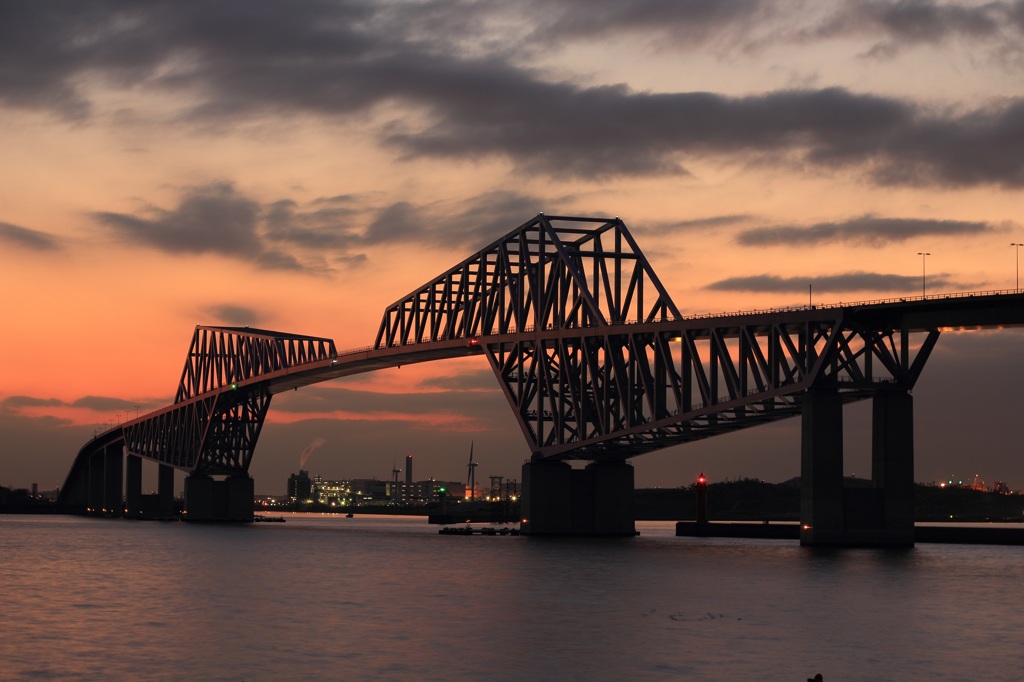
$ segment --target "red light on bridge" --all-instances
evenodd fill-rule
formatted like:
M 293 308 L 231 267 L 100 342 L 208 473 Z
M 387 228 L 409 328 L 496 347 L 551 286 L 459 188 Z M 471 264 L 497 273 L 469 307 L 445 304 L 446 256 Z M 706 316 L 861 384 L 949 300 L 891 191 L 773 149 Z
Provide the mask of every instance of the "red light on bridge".
M 470 346 L 475 346 L 479 345 L 479 339 L 476 337 L 470 337 L 468 340 L 467 345 Z

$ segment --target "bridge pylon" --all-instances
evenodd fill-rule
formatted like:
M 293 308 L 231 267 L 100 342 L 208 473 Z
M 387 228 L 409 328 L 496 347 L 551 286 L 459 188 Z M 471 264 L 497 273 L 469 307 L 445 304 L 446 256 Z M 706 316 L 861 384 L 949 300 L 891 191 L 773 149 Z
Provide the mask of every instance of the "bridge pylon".
M 808 390 L 803 398 L 801 453 L 801 545 L 871 546 L 909 546 L 914 544 L 914 470 L 912 397 L 907 389 L 894 388 L 876 391 L 872 398 L 872 462 L 871 479 L 867 481 L 845 480 L 843 474 L 843 426 L 841 397 L 835 389 L 819 388 Z
M 574 469 L 568 462 L 537 458 L 524 463 L 522 471 L 523 481 L 521 501 L 521 533 L 529 535 L 619 536 L 636 536 L 634 503 L 634 467 L 624 460 L 591 462 L 583 469 Z

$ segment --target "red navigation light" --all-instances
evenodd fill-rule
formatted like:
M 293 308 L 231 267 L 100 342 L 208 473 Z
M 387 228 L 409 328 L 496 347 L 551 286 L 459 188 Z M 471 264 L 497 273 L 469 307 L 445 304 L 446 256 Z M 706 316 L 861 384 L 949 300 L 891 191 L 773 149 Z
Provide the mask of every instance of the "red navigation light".
M 469 337 L 467 345 L 470 346 L 474 346 L 479 345 L 479 341 L 477 337 Z
M 704 485 L 706 482 L 706 477 L 702 474 L 700 474 L 697 479 L 697 484 L 700 485 Z

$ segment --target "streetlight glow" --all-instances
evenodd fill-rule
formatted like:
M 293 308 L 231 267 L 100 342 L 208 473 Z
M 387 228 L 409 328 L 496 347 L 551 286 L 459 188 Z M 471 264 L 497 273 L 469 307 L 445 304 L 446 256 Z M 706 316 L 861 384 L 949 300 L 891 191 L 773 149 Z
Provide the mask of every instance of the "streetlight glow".
M 929 252 L 918 252 L 917 256 L 918 255 L 922 256 L 922 298 L 926 297 L 926 284 L 925 269 L 926 257 L 933 254 Z

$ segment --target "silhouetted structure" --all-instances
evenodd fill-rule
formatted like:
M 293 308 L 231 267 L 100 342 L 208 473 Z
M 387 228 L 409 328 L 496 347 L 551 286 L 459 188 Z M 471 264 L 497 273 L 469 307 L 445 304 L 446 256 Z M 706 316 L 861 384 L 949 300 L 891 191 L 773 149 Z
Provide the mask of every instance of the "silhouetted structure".
M 912 544 L 913 425 L 911 392 L 943 328 L 988 328 L 1024 324 L 1024 293 L 918 297 L 834 306 L 812 306 L 709 316 L 682 316 L 621 219 L 546 216 L 542 213 L 387 308 L 372 349 L 338 354 L 331 339 L 244 328 L 197 327 L 174 404 L 101 434 L 81 448 L 62 491 L 62 500 L 93 509 L 120 509 L 124 451 L 128 453 L 128 489 L 137 488 L 140 457 L 186 471 L 186 505 L 190 518 L 251 518 L 252 481 L 247 468 L 273 394 L 312 383 L 398 365 L 468 355 L 485 355 L 516 416 L 533 456 L 523 469 L 523 532 L 633 534 L 631 456 L 802 414 L 802 542 L 809 544 Z M 842 405 L 867 398 L 873 401 L 872 488 L 847 489 L 842 482 Z M 590 461 L 585 470 L 570 470 L 567 460 Z
M 288 480 L 287 492 L 289 499 L 293 502 L 302 502 L 312 499 L 312 482 L 306 470 L 300 470 L 298 474 L 292 474 Z

